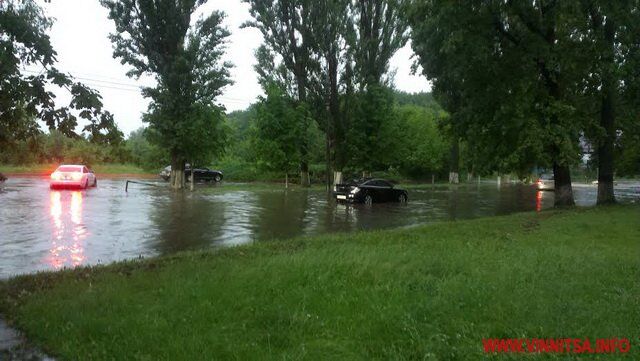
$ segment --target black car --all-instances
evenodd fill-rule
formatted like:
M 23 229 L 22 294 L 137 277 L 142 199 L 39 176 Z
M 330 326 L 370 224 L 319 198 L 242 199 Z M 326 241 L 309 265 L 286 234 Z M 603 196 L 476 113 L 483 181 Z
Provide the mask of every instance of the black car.
M 405 203 L 408 199 L 408 195 L 405 190 L 395 188 L 391 182 L 383 179 L 377 179 L 366 178 L 362 179 L 355 179 L 345 183 L 337 184 L 334 188 L 334 195 L 338 201 L 369 204 L 383 202 L 398 202 Z
M 210 170 L 212 169 L 202 167 L 202 168 L 193 168 L 194 182 L 206 181 L 210 181 L 219 182 L 223 179 L 223 175 L 222 171 L 216 170 Z M 167 166 L 159 173 L 160 177 L 166 181 L 170 180 L 171 166 Z M 191 168 L 188 163 L 185 168 L 185 179 L 190 182 L 191 178 Z

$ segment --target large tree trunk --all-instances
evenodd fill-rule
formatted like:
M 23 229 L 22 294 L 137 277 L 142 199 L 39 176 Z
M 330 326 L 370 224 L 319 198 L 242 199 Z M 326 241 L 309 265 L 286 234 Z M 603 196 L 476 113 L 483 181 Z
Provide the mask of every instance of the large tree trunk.
M 604 29 L 604 40 L 607 45 L 608 51 L 605 61 L 602 77 L 603 78 L 601 91 L 602 95 L 600 126 L 604 129 L 605 133 L 604 138 L 599 140 L 597 152 L 598 152 L 598 186 L 597 205 L 615 203 L 615 199 L 613 183 L 614 179 L 614 162 L 613 155 L 614 151 L 615 131 L 615 110 L 614 106 L 615 87 L 616 87 L 612 72 L 610 68 L 614 62 L 614 57 L 613 53 L 615 30 L 612 19 L 607 19 Z
M 170 180 L 170 184 L 173 189 L 185 189 L 185 161 L 176 155 L 172 156 Z
M 571 206 L 575 205 L 572 190 L 570 171 L 569 167 L 566 165 L 559 165 L 558 163 L 554 163 L 553 167 L 554 177 L 554 183 L 555 197 L 554 206 L 559 207 L 564 207 Z
M 335 49 L 330 49 L 327 54 L 328 74 L 329 91 L 328 98 L 328 115 L 326 127 L 326 153 L 327 189 L 331 191 L 333 184 L 333 173 L 335 169 L 336 140 L 336 136 L 340 120 L 340 114 L 338 80 L 338 61 Z
M 598 184 L 597 205 L 615 203 L 615 199 L 613 183 L 614 179 L 614 161 L 613 157 L 615 133 L 613 107 L 611 96 L 607 91 L 603 89 L 602 109 L 600 125 L 604 128 L 606 133 L 604 139 L 600 140 L 598 150 Z
M 308 167 L 308 162 L 304 161 L 302 163 L 301 161 L 300 182 L 301 186 L 305 187 L 309 187 L 310 185 L 310 177 Z
M 326 175 L 326 182 L 327 190 L 331 191 L 333 180 L 333 174 L 334 168 L 332 156 L 332 145 L 333 143 L 328 129 L 325 135 L 325 159 L 326 165 L 325 169 Z
M 308 155 L 308 138 L 305 132 L 304 138 L 301 143 L 301 147 L 300 178 L 300 182 L 301 186 L 306 187 L 310 186 L 309 168 Z M 306 83 L 305 78 L 304 69 L 301 65 L 297 71 L 296 80 L 297 78 L 298 94 L 299 102 L 303 104 L 306 102 Z

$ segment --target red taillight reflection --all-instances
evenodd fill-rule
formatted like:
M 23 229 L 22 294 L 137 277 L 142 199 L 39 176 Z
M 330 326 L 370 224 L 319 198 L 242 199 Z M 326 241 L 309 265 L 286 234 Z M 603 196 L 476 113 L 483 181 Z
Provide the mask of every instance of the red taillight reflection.
M 84 250 L 84 240 L 89 234 L 83 222 L 83 217 L 82 213 L 83 205 L 83 196 L 82 192 L 72 192 L 69 200 L 69 193 L 63 193 L 55 191 L 50 193 L 50 214 L 52 221 L 53 228 L 50 251 L 46 261 L 50 266 L 57 269 L 65 266 L 71 267 L 81 265 L 85 261 Z
M 536 211 L 541 211 L 542 207 L 542 200 L 543 194 L 542 196 L 542 191 L 537 191 L 536 198 Z

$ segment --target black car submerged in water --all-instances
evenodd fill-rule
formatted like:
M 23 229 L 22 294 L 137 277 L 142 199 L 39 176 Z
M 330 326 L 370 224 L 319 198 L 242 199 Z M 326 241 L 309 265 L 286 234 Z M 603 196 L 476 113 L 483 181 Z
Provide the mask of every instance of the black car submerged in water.
M 222 171 L 216 170 L 212 170 L 208 168 L 193 168 L 194 181 L 197 182 L 203 181 L 214 182 L 220 182 L 223 178 Z M 159 173 L 160 177 L 166 181 L 168 181 L 170 177 L 171 170 L 171 166 L 168 166 Z M 186 164 L 185 171 L 185 179 L 190 182 L 191 172 L 191 168 L 189 164 Z
M 383 179 L 377 179 L 365 178 L 363 179 L 355 179 L 351 181 L 339 184 L 334 187 L 334 195 L 338 201 L 354 203 L 364 203 L 368 205 L 373 203 L 388 202 L 398 202 L 405 203 L 408 199 L 408 195 L 405 190 L 395 188 L 391 182 Z

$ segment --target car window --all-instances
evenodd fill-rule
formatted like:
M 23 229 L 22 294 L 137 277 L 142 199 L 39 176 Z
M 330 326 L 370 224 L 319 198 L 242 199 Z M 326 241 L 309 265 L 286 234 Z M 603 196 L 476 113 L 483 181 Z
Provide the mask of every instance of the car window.
M 386 181 L 380 180 L 371 180 L 367 182 L 366 181 L 365 185 L 377 187 L 390 187 L 390 186 Z
M 87 167 L 83 167 L 83 168 L 82 172 L 85 173 L 89 173 L 88 168 Z
M 389 188 L 393 187 L 392 186 L 392 184 L 386 181 L 382 180 L 378 180 L 378 181 L 380 185 L 381 186 Z
M 61 166 L 56 170 L 59 172 L 78 172 L 82 170 L 78 167 L 72 166 Z

